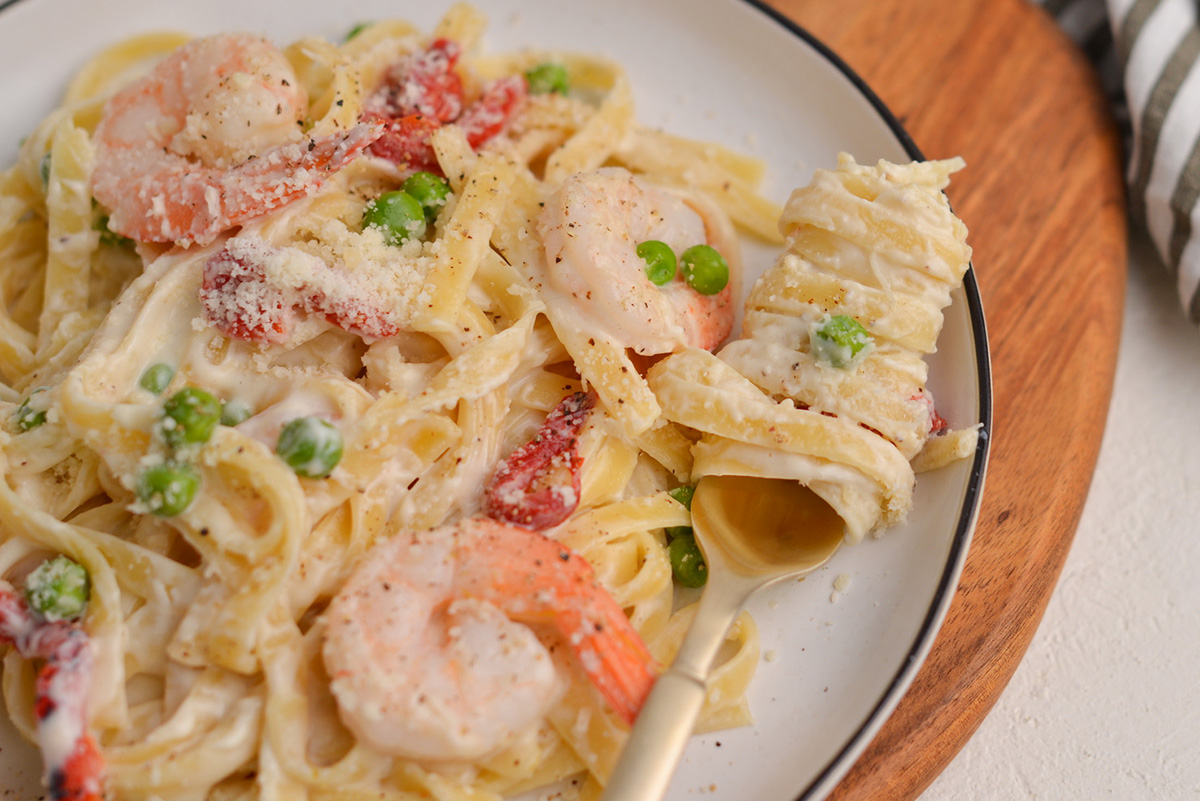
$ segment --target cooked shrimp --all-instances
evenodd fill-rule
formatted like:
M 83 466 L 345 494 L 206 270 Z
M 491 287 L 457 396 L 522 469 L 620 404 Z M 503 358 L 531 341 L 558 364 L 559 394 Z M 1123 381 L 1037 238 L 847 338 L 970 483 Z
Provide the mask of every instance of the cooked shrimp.
M 377 545 L 331 603 L 326 614 L 324 658 L 342 720 L 361 740 L 386 753 L 422 759 L 472 759 L 494 752 L 542 718 L 561 695 L 562 682 L 549 651 L 524 623 L 547 624 L 572 651 L 579 665 L 623 720 L 633 721 L 656 673 L 647 649 L 614 599 L 596 583 L 589 565 L 565 547 L 531 530 L 475 517 L 428 532 L 397 535 Z
M 663 286 L 654 285 L 645 274 L 645 261 L 635 252 L 639 243 L 649 240 L 663 241 L 679 256 L 688 246 L 707 243 L 728 256 L 734 247 L 717 225 L 707 225 L 702 215 L 679 194 L 649 184 L 621 168 L 606 168 L 570 176 L 547 202 L 538 224 L 546 255 L 548 284 L 542 291 L 559 292 L 574 298 L 582 315 L 600 331 L 612 334 L 617 341 L 643 355 L 669 353 L 690 345 L 711 350 L 729 335 L 734 321 L 733 282 L 718 294 L 705 296 L 690 288 L 680 274 Z
M 78 625 L 64 621 L 50 622 L 36 618 L 10 585 L 0 582 L 0 643 L 13 645 L 24 658 L 45 660 L 37 675 L 35 713 L 37 721 L 37 737 L 44 761 L 44 781 L 51 801 L 102 801 L 104 763 L 94 739 L 86 732 L 86 707 L 91 684 L 93 657 L 91 641 Z
M 302 137 L 299 126 L 308 106 L 305 93 L 284 55 L 268 41 L 248 35 L 223 35 L 191 41 L 162 61 L 151 73 L 110 98 L 95 133 L 96 164 L 92 179 L 93 194 L 110 212 L 109 227 L 116 232 L 140 241 L 208 244 L 223 231 L 316 191 L 327 176 L 348 164 L 382 133 L 381 126 L 364 124 L 332 136 L 313 138 Z

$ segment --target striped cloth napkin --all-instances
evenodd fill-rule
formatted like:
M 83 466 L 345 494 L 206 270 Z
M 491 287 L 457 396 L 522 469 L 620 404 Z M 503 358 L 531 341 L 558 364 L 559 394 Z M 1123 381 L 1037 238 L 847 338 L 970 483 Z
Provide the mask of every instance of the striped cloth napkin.
M 1128 132 L 1127 175 L 1131 216 L 1145 225 L 1155 246 L 1175 280 L 1184 311 L 1194 323 L 1200 325 L 1200 99 L 1200 9 L 1196 0 L 1039 0 L 1095 64 L 1118 117 Z

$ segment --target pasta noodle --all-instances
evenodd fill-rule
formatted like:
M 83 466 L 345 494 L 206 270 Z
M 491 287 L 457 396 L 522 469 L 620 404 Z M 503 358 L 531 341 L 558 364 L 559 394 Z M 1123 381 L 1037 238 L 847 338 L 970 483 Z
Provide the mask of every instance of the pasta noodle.
M 789 252 L 751 293 L 744 340 L 709 354 L 729 333 L 740 268 L 733 226 L 777 244 L 780 209 L 757 192 L 765 165 L 713 143 L 694 142 L 638 125 L 627 76 L 609 59 L 556 51 L 482 54 L 483 15 L 457 4 L 428 36 L 402 21 L 378 21 L 339 44 L 310 36 L 281 49 L 253 36 L 146 35 L 118 43 L 88 62 L 0 179 L 0 418 L 0 640 L 9 644 L 1 687 L 12 722 L 42 749 L 52 798 L 143 799 L 497 799 L 570 778 L 593 797 L 611 770 L 655 665 L 670 661 L 695 609 L 673 581 L 667 538 L 691 519 L 672 491 L 709 472 L 784 474 L 814 485 L 843 515 L 852 539 L 907 512 L 915 457 L 932 467 L 971 451 L 969 435 L 929 438 L 932 416 L 921 356 L 933 349 L 941 312 L 969 257 L 959 229 L 941 230 L 947 164 L 889 167 L 886 177 L 847 162 L 790 202 L 782 219 Z M 729 265 L 722 287 L 702 296 L 681 278 L 628 292 L 666 304 L 642 324 L 604 290 L 628 269 L 645 285 L 642 257 L 621 261 L 638 241 L 663 238 L 674 252 L 713 246 Z M 745 694 L 760 654 L 754 620 L 741 616 L 713 673 L 703 730 L 749 723 Z M 797 333 L 833 310 L 868 319 L 879 340 L 861 370 L 832 384 Z M 36 565 L 59 554 L 87 574 L 87 614 L 71 623 L 17 598 Z M 861 200 L 880 213 L 849 234 L 821 215 Z M 570 92 L 539 86 L 545 67 L 569 75 Z M 846 291 L 834 263 L 858 268 L 862 290 Z M 538 675 L 534 704 L 503 705 Z M 591 270 L 598 283 L 581 288 L 563 283 Z M 899 200 L 875 186 L 900 177 Z M 667 344 L 638 344 L 647 325 Z M 920 251 L 928 276 L 902 259 Z

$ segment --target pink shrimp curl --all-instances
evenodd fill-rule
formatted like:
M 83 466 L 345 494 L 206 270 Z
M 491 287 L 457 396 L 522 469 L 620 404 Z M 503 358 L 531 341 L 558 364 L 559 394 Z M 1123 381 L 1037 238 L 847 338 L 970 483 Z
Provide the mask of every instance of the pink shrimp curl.
M 225 91 L 247 80 L 241 96 L 271 99 L 276 118 L 298 124 L 305 107 L 303 91 L 281 52 L 268 41 L 253 36 L 229 34 L 192 40 L 161 61 L 152 72 L 121 90 L 108 101 L 94 135 L 96 158 L 91 182 L 93 195 L 109 212 L 109 229 L 140 242 L 206 245 L 225 231 L 316 192 L 329 176 L 345 167 L 385 132 L 381 124 L 364 123 L 334 134 L 268 146 L 259 141 L 232 166 L 206 164 L 180 136 L 189 132 L 189 117 L 214 100 L 214 92 Z M 246 119 L 246 136 L 259 133 Z
M 93 645 L 79 624 L 62 621 L 51 622 L 37 619 L 11 587 L 1 587 L 0 592 L 0 643 L 14 647 L 23 658 L 45 660 L 37 675 L 35 693 L 35 711 L 39 744 L 46 760 L 43 779 L 52 801 L 102 801 L 104 762 L 96 742 L 86 730 L 86 709 L 93 671 Z M 76 734 L 69 751 L 61 762 L 53 761 L 50 755 L 58 750 L 53 747 L 48 730 L 58 716 L 67 716 L 69 727 Z
M 135 151 L 106 154 L 106 160 L 98 159 L 92 188 L 97 199 L 112 210 L 109 229 L 138 241 L 206 245 L 227 229 L 240 225 L 316 191 L 325 178 L 349 164 L 384 132 L 381 126 L 363 124 L 331 137 L 286 145 L 227 170 L 206 167 L 179 157 L 169 160 L 162 170 L 132 175 L 115 173 L 122 165 L 131 166 L 146 155 Z
M 344 721 L 365 740 L 380 721 L 380 682 L 393 682 L 414 664 L 417 654 L 407 640 L 403 649 L 387 638 L 395 627 L 424 629 L 431 642 L 442 642 L 441 635 L 431 635 L 436 611 L 464 598 L 489 604 L 515 622 L 552 628 L 574 656 L 574 661 L 619 717 L 630 725 L 635 719 L 659 672 L 651 653 L 615 598 L 600 584 L 590 563 L 563 544 L 528 528 L 482 517 L 468 518 L 429 531 L 400 533 L 377 544 L 328 607 L 325 650 L 326 666 L 333 678 L 344 685 L 338 699 Z M 402 625 L 390 620 L 368 635 L 361 622 L 366 609 L 409 607 L 409 598 L 418 596 L 425 621 L 407 617 Z M 443 547 L 448 550 L 435 571 L 449 566 L 449 576 L 437 577 L 413 567 L 414 559 Z

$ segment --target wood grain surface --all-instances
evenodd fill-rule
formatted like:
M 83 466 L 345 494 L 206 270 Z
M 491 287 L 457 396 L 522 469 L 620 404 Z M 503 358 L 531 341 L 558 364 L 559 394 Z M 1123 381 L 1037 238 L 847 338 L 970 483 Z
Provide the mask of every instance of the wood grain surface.
M 823 40 L 864 79 L 899 118 L 927 158 L 963 155 L 968 165 L 949 190 L 950 200 L 967 224 L 988 325 L 994 373 L 994 421 L 991 456 L 977 529 L 956 597 L 927 662 L 892 717 L 832 795 L 834 801 L 886 801 L 917 798 L 970 737 L 1007 684 L 1036 630 L 1072 541 L 1097 458 L 1113 381 L 1125 286 L 1126 226 L 1119 137 L 1089 65 L 1044 12 L 1023 0 L 772 0 L 770 4 Z

